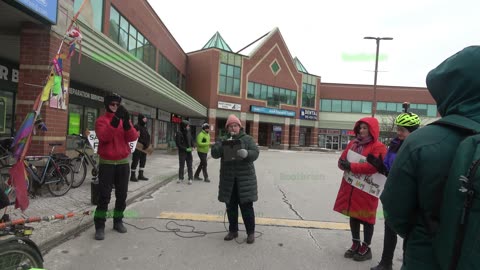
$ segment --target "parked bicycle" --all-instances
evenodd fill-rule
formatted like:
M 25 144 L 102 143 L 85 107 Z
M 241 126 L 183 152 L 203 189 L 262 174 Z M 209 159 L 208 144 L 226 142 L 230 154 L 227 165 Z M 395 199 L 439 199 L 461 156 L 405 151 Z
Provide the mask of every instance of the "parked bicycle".
M 74 171 L 70 164 L 66 161 L 62 161 L 55 157 L 53 153 L 54 153 L 55 146 L 63 145 L 59 143 L 48 144 L 53 147 L 50 154 L 45 156 L 25 156 L 25 165 L 28 176 L 30 193 L 34 194 L 37 189 L 46 184 L 49 191 L 53 196 L 61 196 L 67 193 L 70 189 L 72 185 L 74 177 Z M 36 166 L 32 163 L 45 160 L 46 161 L 44 166 Z
M 93 149 L 90 145 L 88 138 L 83 136 L 74 134 L 73 136 L 79 139 L 76 146 L 75 150 L 78 154 L 78 156 L 71 159 L 70 163 L 74 171 L 74 179 L 72 185 L 73 189 L 82 185 L 86 177 L 87 171 L 87 166 L 90 165 L 92 166 L 91 175 L 95 178 L 98 174 L 98 165 L 97 161 L 98 155 L 94 153 Z M 94 154 L 89 154 L 90 150 Z
M 0 269 L 5 270 L 30 269 L 33 268 L 43 268 L 43 258 L 39 248 L 29 237 L 33 229 L 34 228 L 23 225 L 13 225 L 0 230 Z

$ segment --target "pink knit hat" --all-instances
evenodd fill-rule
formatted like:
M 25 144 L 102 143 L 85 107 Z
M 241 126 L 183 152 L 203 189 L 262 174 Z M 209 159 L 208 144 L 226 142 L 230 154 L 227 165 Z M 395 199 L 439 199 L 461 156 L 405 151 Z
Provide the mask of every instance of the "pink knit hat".
M 235 123 L 239 125 L 241 128 L 242 126 L 241 122 L 234 114 L 230 114 L 232 115 L 229 115 L 225 126 L 227 129 L 229 125 Z

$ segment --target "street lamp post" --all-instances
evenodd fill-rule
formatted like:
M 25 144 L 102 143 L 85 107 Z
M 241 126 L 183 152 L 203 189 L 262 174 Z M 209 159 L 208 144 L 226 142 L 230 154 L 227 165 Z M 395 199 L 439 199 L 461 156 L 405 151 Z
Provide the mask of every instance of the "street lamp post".
M 378 64 L 379 50 L 380 40 L 393 40 L 393 38 L 391 37 L 374 37 L 366 36 L 368 37 L 364 37 L 364 39 L 371 39 L 376 40 L 376 50 L 375 65 L 374 78 L 373 93 L 372 112 L 372 117 L 374 117 L 376 112 L 377 105 L 376 94 L 377 79 L 378 69 Z

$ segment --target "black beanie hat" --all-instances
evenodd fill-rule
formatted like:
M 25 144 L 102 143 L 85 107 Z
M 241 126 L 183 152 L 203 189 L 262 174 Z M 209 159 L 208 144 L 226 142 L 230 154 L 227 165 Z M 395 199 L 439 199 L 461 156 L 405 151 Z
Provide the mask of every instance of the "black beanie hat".
M 119 103 L 121 103 L 122 99 L 121 96 L 120 96 L 116 94 L 111 94 L 104 97 L 104 105 L 107 111 L 111 112 L 111 110 L 109 108 L 109 104 L 115 101 Z
M 146 123 L 142 120 L 145 118 L 147 118 L 142 114 L 138 114 L 138 119 L 137 117 L 138 124 L 142 126 L 146 125 Z

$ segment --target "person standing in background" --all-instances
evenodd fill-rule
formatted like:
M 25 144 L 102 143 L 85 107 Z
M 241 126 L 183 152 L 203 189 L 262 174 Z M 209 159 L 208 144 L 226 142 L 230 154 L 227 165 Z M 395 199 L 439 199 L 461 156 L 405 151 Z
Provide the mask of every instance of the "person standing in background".
M 190 126 L 189 121 L 183 120 L 180 125 L 180 130 L 176 134 L 176 145 L 178 149 L 179 161 L 179 176 L 177 183 L 182 183 L 184 179 L 184 170 L 185 162 L 187 163 L 188 177 L 188 184 L 190 185 L 192 184 L 193 174 L 192 161 L 193 163 L 192 151 L 194 146 L 193 143 L 193 139 L 190 130 Z
M 130 181 L 135 182 L 139 180 L 146 180 L 144 181 L 150 180 L 144 176 L 144 169 L 146 164 L 147 154 L 137 149 L 133 153 L 132 157 L 131 172 Z M 139 132 L 139 136 L 138 143 L 141 143 L 144 151 L 150 146 L 150 135 L 146 126 L 148 119 L 142 114 L 138 114 L 138 121 L 136 125 L 135 124 L 135 129 Z M 140 165 L 138 178 L 136 178 L 136 169 L 139 162 L 140 162 Z
M 197 169 L 194 176 L 194 180 L 203 180 L 203 179 L 199 177 L 200 172 L 203 171 L 204 181 L 206 182 L 210 182 L 209 177 L 208 179 L 207 164 L 207 158 L 208 152 L 210 148 L 210 135 L 209 133 L 210 127 L 208 123 L 204 123 L 202 126 L 202 131 L 198 134 L 196 138 L 197 148 L 198 155 L 200 159 L 200 164 Z

